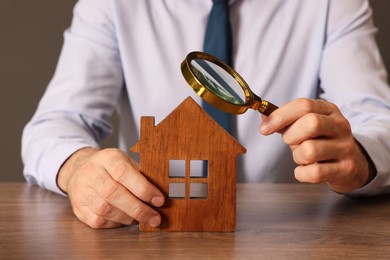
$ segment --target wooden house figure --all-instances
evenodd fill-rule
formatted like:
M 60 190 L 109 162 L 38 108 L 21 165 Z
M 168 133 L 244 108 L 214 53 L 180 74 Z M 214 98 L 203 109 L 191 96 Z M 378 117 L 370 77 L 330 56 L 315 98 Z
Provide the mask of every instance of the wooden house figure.
M 140 141 L 131 148 L 132 152 L 140 153 L 140 170 L 146 177 L 150 181 L 164 193 L 166 201 L 163 207 L 155 209 L 161 213 L 162 220 L 161 224 L 157 229 L 141 223 L 140 230 L 147 231 L 198 231 L 231 232 L 235 230 L 236 214 L 236 186 L 237 156 L 246 152 L 245 148 L 241 145 L 203 110 L 192 98 L 188 97 L 159 124 L 155 126 L 154 117 L 141 117 Z

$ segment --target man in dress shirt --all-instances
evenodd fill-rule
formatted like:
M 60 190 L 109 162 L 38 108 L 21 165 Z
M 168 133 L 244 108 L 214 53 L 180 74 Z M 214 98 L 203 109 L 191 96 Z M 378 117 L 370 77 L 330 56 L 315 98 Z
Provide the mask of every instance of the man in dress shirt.
M 211 0 L 133 0 L 80 0 L 75 8 L 72 24 L 65 33 L 64 45 L 55 74 L 33 117 L 24 130 L 22 155 L 25 166 L 24 175 L 29 182 L 68 196 L 75 214 L 81 221 L 94 228 L 107 228 L 141 222 L 157 227 L 161 221 L 160 215 L 149 205 L 158 207 L 164 204 L 164 196 L 137 170 L 137 164 L 129 155 L 129 148 L 138 140 L 139 118 L 144 115 L 156 116 L 156 122 L 162 121 L 187 95 L 201 102 L 187 85 L 180 72 L 180 64 L 188 52 L 202 49 L 207 19 L 212 4 Z M 372 21 L 372 13 L 367 0 L 290 0 L 257 1 L 233 0 L 229 2 L 232 27 L 234 67 L 246 80 L 254 92 L 281 107 L 268 117 L 261 118 L 256 110 L 236 117 L 234 136 L 248 150 L 239 165 L 238 180 L 242 182 L 287 182 L 326 183 L 337 192 L 355 195 L 372 195 L 390 191 L 390 90 L 387 84 L 387 76 L 375 42 L 375 28 Z M 116 109 L 120 117 L 119 148 L 100 149 L 98 143 L 112 131 L 108 119 Z

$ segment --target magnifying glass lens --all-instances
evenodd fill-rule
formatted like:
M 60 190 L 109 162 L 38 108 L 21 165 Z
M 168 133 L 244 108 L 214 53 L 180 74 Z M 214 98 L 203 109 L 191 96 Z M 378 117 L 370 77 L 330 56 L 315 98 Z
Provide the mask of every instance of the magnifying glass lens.
M 204 86 L 210 91 L 216 95 L 224 100 L 234 104 L 240 105 L 244 105 L 246 101 L 245 93 L 243 89 L 234 77 L 225 70 L 216 64 L 207 60 L 201 59 L 193 59 L 190 64 L 195 76 L 200 82 Z
M 267 116 L 279 107 L 266 100 L 263 100 L 252 92 L 247 84 L 244 80 L 234 69 L 210 54 L 199 52 L 191 52 L 186 57 L 181 66 L 182 73 L 187 82 L 194 91 L 201 97 L 210 104 L 223 111 L 234 114 L 241 114 L 246 112 L 248 108 L 254 109 Z

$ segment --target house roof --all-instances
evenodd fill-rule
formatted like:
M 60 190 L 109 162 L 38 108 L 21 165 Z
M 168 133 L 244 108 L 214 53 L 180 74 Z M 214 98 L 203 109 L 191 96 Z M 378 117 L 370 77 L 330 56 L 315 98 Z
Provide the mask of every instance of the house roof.
M 131 152 L 141 152 L 141 145 L 146 145 L 150 139 L 159 140 L 163 146 L 165 140 L 176 140 L 179 147 L 188 146 L 188 142 L 192 142 L 198 144 L 195 146 L 201 146 L 207 144 L 212 149 L 221 149 L 222 146 L 230 153 L 237 154 L 246 152 L 246 149 L 227 132 L 206 112 L 190 97 L 188 97 L 178 106 L 163 120 L 155 127 L 154 117 L 141 117 L 141 140 L 131 148 Z M 226 143 L 230 143 L 227 147 Z

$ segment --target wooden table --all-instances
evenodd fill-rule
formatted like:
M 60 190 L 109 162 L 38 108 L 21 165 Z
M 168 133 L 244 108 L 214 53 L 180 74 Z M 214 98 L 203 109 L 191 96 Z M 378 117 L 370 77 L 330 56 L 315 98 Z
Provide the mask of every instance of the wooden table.
M 281 184 L 238 184 L 237 205 L 237 227 L 235 233 L 192 233 L 170 232 L 140 232 L 136 226 L 105 230 L 93 230 L 77 220 L 73 214 L 66 198 L 34 186 L 21 183 L 0 183 L 0 259 L 113 259 L 117 258 L 134 259 L 206 259 L 210 258 L 223 259 L 329 259 L 334 258 L 347 259 L 390 259 L 390 195 L 372 198 L 351 199 L 333 192 L 323 185 Z

